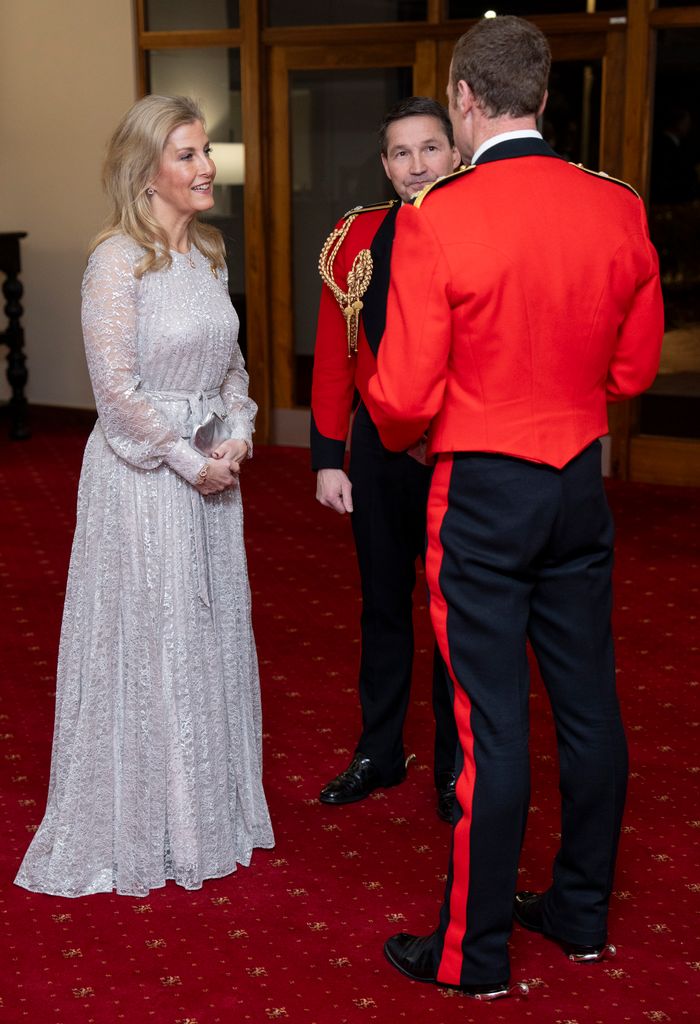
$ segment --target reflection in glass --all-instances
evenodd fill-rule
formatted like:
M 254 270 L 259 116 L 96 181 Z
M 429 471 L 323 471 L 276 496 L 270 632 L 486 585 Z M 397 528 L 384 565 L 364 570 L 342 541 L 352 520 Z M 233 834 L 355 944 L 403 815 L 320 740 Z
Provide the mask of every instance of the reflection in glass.
M 238 28 L 240 24 L 239 7 L 239 0 L 199 0 L 195 3 L 190 0 L 145 0 L 144 7 L 145 26 L 147 31 L 199 30 L 214 29 Z
M 600 132 L 601 87 L 601 62 L 568 61 L 553 63 L 550 77 L 548 101 L 541 122 L 541 130 L 546 140 L 560 155 L 574 162 L 598 171 Z
M 350 3 L 346 0 L 272 0 L 268 0 L 268 25 L 273 26 L 286 26 L 320 24 L 375 23 L 403 21 L 425 21 L 427 16 L 427 0 L 354 0 Z
M 411 68 L 393 68 L 334 71 L 298 71 L 290 74 L 290 135 L 292 174 L 293 296 L 295 349 L 297 376 L 295 401 L 299 406 L 310 403 L 310 376 L 321 282 L 317 270 L 318 256 L 324 241 L 342 214 L 356 205 L 367 205 L 392 197 L 393 193 L 380 162 L 377 130 L 386 111 L 402 98 L 411 94 Z
M 448 0 L 448 17 L 455 19 L 478 19 L 488 10 L 495 10 L 498 15 L 516 15 L 520 16 L 568 13 L 580 13 L 619 10 L 623 12 L 626 10 L 626 0 L 510 0 L 506 3 L 499 3 L 494 0 Z
M 149 81 L 151 93 L 170 95 L 188 95 L 199 101 L 207 122 L 207 131 L 213 146 L 212 158 L 217 163 L 217 143 L 220 147 L 219 159 L 222 165 L 221 181 L 240 182 L 242 132 L 240 55 L 238 49 L 208 48 L 153 51 L 149 52 Z M 241 321 L 240 344 L 245 356 L 245 326 L 246 320 L 243 215 L 243 185 L 239 184 L 214 185 L 215 206 L 203 217 L 222 231 L 226 243 L 229 274 L 229 290 Z M 238 145 L 235 151 L 228 148 L 231 143 Z
M 651 235 L 659 254 L 664 295 L 666 325 L 660 371 L 651 389 L 641 400 L 640 428 L 643 433 L 685 437 L 700 437 L 700 244 L 700 68 L 697 57 L 700 40 L 700 29 L 685 29 L 658 31 L 655 104 L 652 139 L 649 218 Z

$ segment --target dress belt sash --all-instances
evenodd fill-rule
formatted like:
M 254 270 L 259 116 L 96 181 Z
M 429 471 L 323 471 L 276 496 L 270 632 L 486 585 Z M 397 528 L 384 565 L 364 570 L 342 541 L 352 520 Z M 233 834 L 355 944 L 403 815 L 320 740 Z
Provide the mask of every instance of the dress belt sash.
M 209 400 L 221 397 L 220 388 L 194 391 L 179 391 L 159 390 L 144 388 L 143 392 L 156 401 L 174 402 L 178 401 L 187 402 L 188 406 L 188 413 L 186 421 L 182 426 L 182 437 L 188 438 L 192 436 L 194 428 L 203 422 L 209 410 Z

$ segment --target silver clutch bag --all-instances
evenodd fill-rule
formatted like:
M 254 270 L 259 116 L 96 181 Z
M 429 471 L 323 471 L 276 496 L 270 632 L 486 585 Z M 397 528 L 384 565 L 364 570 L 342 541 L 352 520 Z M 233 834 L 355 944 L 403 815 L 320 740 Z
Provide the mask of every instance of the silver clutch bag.
M 206 457 L 211 457 L 213 451 L 224 441 L 229 439 L 230 433 L 225 421 L 218 413 L 211 411 L 202 422 L 194 428 L 190 440 L 190 445 L 201 454 Z

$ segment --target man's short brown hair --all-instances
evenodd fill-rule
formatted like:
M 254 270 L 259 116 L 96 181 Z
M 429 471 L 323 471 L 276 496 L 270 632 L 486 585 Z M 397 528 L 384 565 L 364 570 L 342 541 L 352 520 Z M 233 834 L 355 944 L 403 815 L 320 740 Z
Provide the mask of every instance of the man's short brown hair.
M 453 128 L 446 109 L 434 99 L 423 96 L 413 96 L 402 100 L 393 107 L 385 116 L 379 128 L 378 133 L 381 151 L 385 155 L 387 155 L 389 127 L 396 122 L 411 117 L 422 116 L 433 117 L 438 121 L 448 141 L 450 148 L 454 146 Z
M 482 19 L 458 40 L 453 51 L 451 70 L 452 95 L 456 98 L 458 80 L 466 81 L 484 113 L 489 117 L 508 116 L 516 118 L 537 114 L 546 91 L 551 61 L 550 49 L 544 34 L 534 24 L 514 16 L 501 16 L 490 19 Z

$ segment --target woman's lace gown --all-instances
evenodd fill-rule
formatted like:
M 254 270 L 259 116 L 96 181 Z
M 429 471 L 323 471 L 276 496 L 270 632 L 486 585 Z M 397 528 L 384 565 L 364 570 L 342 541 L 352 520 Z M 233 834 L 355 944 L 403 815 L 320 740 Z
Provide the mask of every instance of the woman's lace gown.
M 253 847 L 272 847 L 274 840 L 262 784 L 261 720 L 258 669 L 252 628 L 240 489 L 203 498 L 192 485 L 204 460 L 187 442 L 191 429 L 210 409 L 226 415 L 232 436 L 250 441 L 256 407 L 247 394 L 248 379 L 237 342 L 238 321 L 230 301 L 224 272 L 215 276 L 199 251 L 172 255 L 172 267 L 135 279 L 132 268 L 144 252 L 130 239 L 117 235 L 102 243 L 91 256 L 83 281 L 83 331 L 99 419 L 87 443 L 79 487 L 76 529 L 69 571 L 58 662 L 56 714 L 48 801 L 45 816 L 23 861 L 15 882 L 31 890 L 70 897 L 115 889 L 121 894 L 144 895 L 170 878 L 190 890 L 250 863 Z

